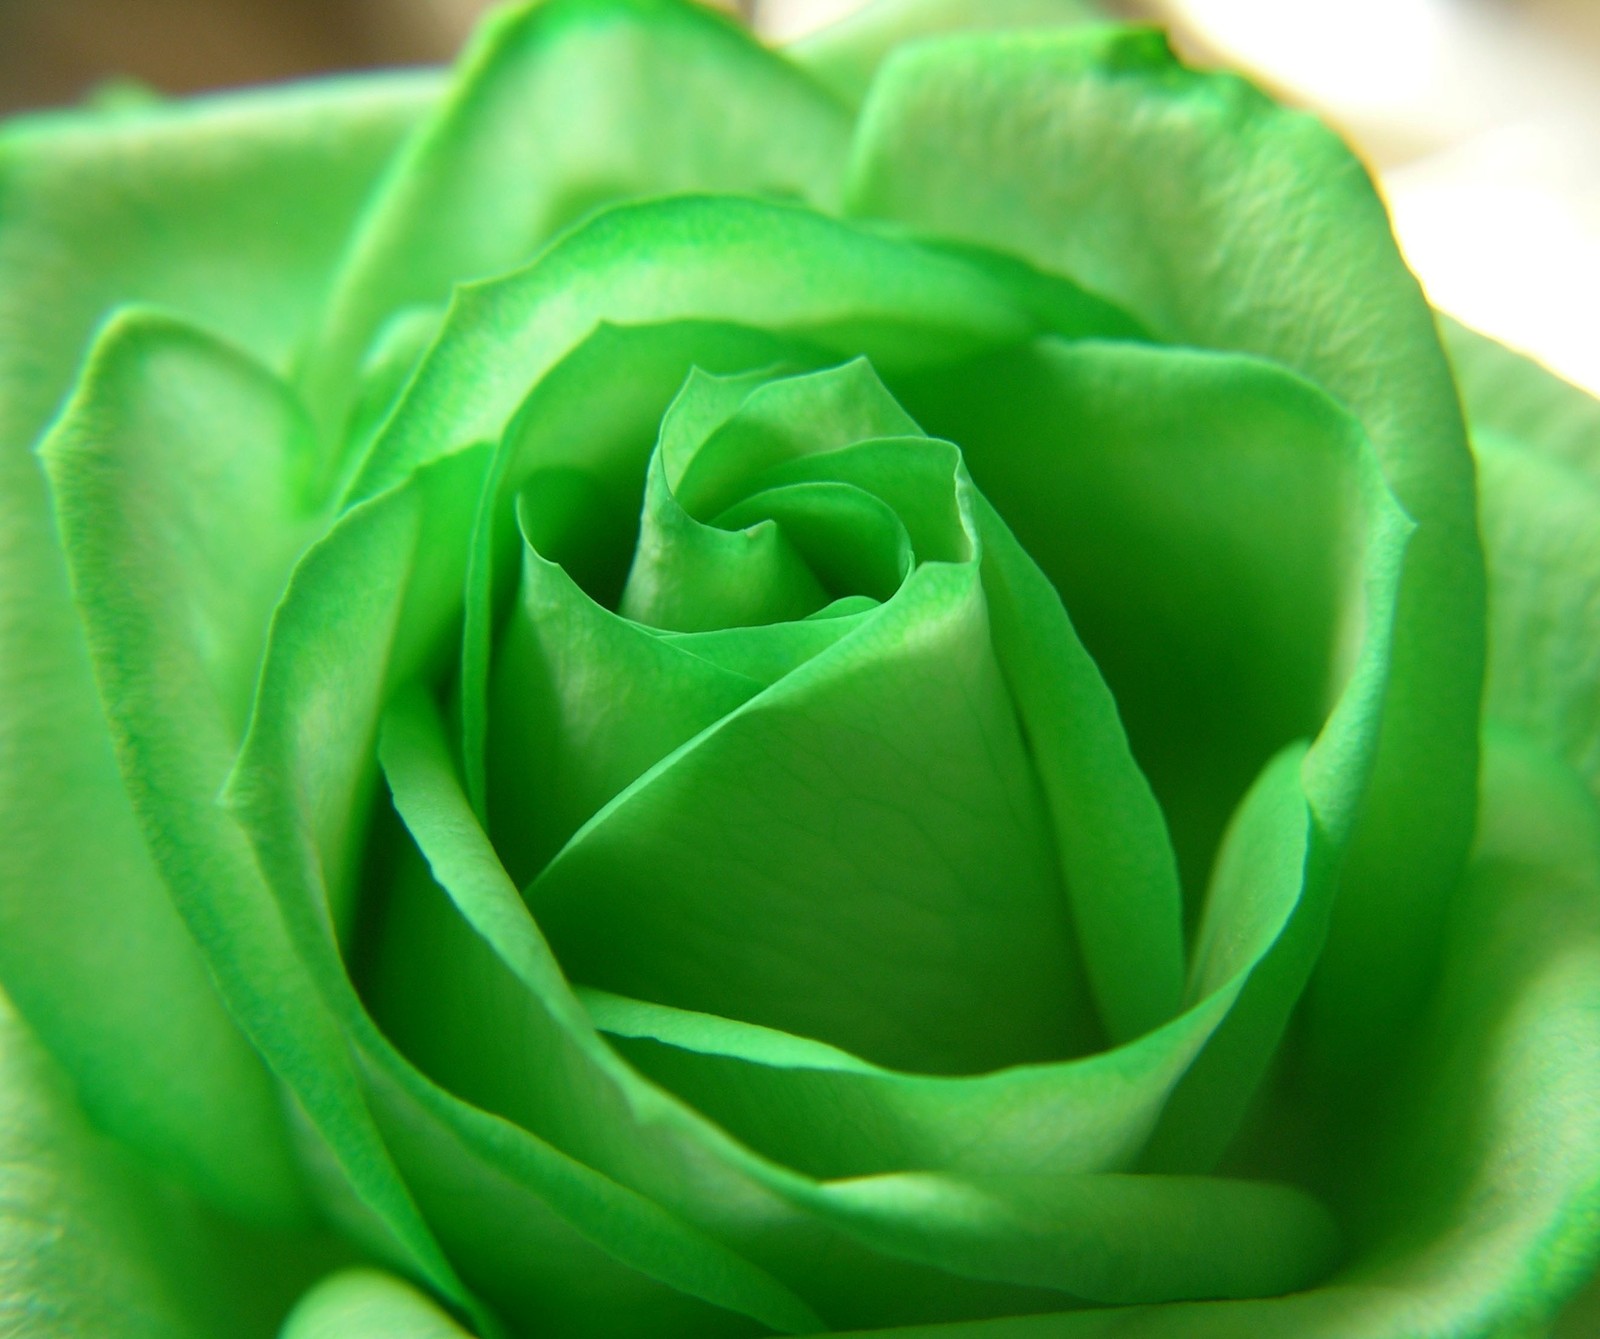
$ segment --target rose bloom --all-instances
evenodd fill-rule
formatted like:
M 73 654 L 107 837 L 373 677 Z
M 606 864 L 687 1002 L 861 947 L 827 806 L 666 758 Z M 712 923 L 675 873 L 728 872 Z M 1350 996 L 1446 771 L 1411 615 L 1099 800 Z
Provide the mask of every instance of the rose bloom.
M 0 139 L 0 983 L 0 1333 L 77 1339 L 704 1336 L 879 1331 L 938 1339 L 1479 1336 L 1548 1334 L 1600 1249 L 1600 406 L 1512 353 L 1435 318 L 1400 259 L 1372 183 L 1334 134 L 1231 76 L 1186 70 L 1153 32 L 1087 24 L 1070 4 L 887 3 L 784 52 L 673 0 L 549 0 L 492 17 L 454 72 L 364 76 L 176 103 L 107 106 L 21 118 Z

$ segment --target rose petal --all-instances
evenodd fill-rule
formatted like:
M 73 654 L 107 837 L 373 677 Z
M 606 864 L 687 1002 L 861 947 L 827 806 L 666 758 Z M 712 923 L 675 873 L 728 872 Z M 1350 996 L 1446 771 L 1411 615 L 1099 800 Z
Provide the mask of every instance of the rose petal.
M 1345 1076 L 1377 1062 L 1394 1036 L 1389 1020 L 1415 1008 L 1436 955 L 1442 916 L 1470 836 L 1482 657 L 1482 566 L 1475 540 L 1472 475 L 1453 386 L 1426 303 L 1394 246 L 1382 204 L 1358 163 L 1330 132 L 1308 116 L 1282 109 L 1235 77 L 1184 70 L 1154 32 L 1100 30 L 1081 33 L 966 36 L 914 45 L 886 64 L 861 115 L 846 201 L 852 211 L 1014 251 L 1121 303 L 1163 339 L 1279 360 L 1345 404 L 1365 426 L 1391 488 L 1419 527 L 1406 553 L 1386 701 L 1405 704 L 1385 713 L 1379 759 L 1318 977 L 1316 1043 Z

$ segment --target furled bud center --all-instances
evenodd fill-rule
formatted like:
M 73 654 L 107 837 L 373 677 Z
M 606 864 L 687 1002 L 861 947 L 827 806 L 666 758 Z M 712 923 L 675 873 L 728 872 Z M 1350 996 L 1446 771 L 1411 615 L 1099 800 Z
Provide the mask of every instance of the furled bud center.
M 491 691 L 490 794 L 494 839 L 568 974 L 581 986 L 815 1037 L 892 1066 L 956 1073 L 1073 1054 L 1098 1041 L 1046 807 L 993 642 L 966 472 L 956 447 L 924 436 L 862 360 L 816 374 L 692 375 L 665 419 L 648 470 L 638 542 L 615 613 L 587 595 L 546 549 L 546 537 L 572 533 L 569 494 L 534 477 L 518 499 L 525 547 L 520 597 L 500 643 Z

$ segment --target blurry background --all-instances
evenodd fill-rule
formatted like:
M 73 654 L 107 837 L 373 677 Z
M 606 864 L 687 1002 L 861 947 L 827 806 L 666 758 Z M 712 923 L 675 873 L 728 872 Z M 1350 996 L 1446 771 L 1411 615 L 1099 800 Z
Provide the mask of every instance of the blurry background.
M 1600 33 L 1600 0 L 1113 0 L 1118 14 L 1166 23 L 1190 59 L 1246 68 L 1284 97 L 1316 108 L 1340 127 L 1373 166 L 1389 196 L 1403 247 L 1438 305 L 1540 358 L 1568 377 L 1600 391 Z M 441 61 L 453 52 L 490 0 L 0 0 L 0 112 L 68 103 L 117 76 L 172 94 L 370 65 Z M 792 37 L 860 6 L 860 0 L 721 0 L 775 40 Z

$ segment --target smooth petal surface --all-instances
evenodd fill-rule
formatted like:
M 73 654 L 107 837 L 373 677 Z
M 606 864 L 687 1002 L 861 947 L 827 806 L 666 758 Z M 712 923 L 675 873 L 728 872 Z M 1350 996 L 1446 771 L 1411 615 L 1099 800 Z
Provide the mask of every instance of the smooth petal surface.
M 1474 536 L 1472 475 L 1454 391 L 1427 306 L 1394 248 L 1380 201 L 1353 156 L 1318 122 L 1278 108 L 1237 78 L 1183 70 L 1156 34 L 1102 31 L 1078 36 L 1029 34 L 954 38 L 911 47 L 886 65 L 862 114 L 846 201 L 851 210 L 1019 253 L 1120 303 L 1162 339 L 1279 360 L 1345 404 L 1366 427 L 1390 487 L 1419 527 L 1406 556 L 1386 700 L 1406 705 L 1387 714 L 1371 794 L 1320 970 L 1320 1036 L 1344 1060 L 1384 1047 L 1385 1019 L 1415 1006 L 1423 962 L 1436 952 L 1443 907 L 1470 835 L 1482 653 L 1482 567 Z M 1420 794 L 1411 779 L 1426 773 L 1431 784 Z
M 1089 0 L 877 0 L 787 46 L 786 54 L 849 106 L 856 107 L 863 101 L 879 68 L 895 49 L 918 39 L 961 31 L 1054 27 L 1106 21 L 1106 14 Z
M 0 751 L 19 762 L 4 769 L 0 853 L 0 973 L 19 1008 L 72 1075 L 92 1119 L 240 1208 L 252 1197 L 262 1211 L 282 1197 L 272 1183 L 247 1185 L 255 1161 L 238 1158 L 226 1130 L 258 1129 L 278 1119 L 277 1105 L 254 1058 L 224 1011 L 154 868 L 124 796 L 68 591 L 43 477 L 29 447 L 66 391 L 93 325 L 114 305 L 133 298 L 161 302 L 218 325 L 269 358 L 282 358 L 309 316 L 349 223 L 377 168 L 436 85 L 430 75 L 333 82 L 310 89 L 239 95 L 118 114 L 60 113 L 14 123 L 0 137 L 0 545 Z
M 61 1339 L 65 1336 L 116 1335 L 136 1339 L 265 1339 L 294 1292 L 335 1254 L 326 1244 L 246 1232 L 162 1178 L 124 1147 L 94 1130 L 74 1099 L 71 1082 L 0 995 L 0 1330 L 16 1339 Z
M 529 902 L 568 972 L 585 984 L 800 1032 L 903 1068 L 962 1073 L 1074 1050 L 1072 984 L 1078 972 L 1046 822 L 993 656 L 976 579 L 930 565 L 920 569 L 896 599 L 854 632 L 666 759 L 588 823 L 528 889 Z
M 179 908 L 204 940 L 208 919 L 195 905 L 193 883 L 223 877 L 195 849 L 226 843 L 227 820 L 214 802 L 243 731 L 271 609 L 316 521 L 302 496 L 315 464 L 315 442 L 308 424 L 274 379 L 247 358 L 167 316 L 125 311 L 105 329 L 60 420 L 41 446 L 75 595 L 132 807 Z M 236 1209 L 251 1212 L 254 1187 L 271 1185 L 282 1214 L 300 1197 L 281 1115 L 255 1072 L 214 1047 L 190 1052 L 184 1076 L 168 1096 L 187 1111 L 198 1111 L 209 1139 L 210 1188 Z M 255 1097 L 261 1109 L 251 1120 L 215 1095 L 219 1078 Z
M 1415 1051 L 1411 1094 L 1389 1153 L 1372 1175 L 1379 1213 L 1353 1263 L 1328 1285 L 1282 1299 L 1098 1311 L 901 1329 L 905 1339 L 1228 1339 L 1241 1334 L 1292 1334 L 1313 1339 L 1390 1339 L 1397 1334 L 1446 1339 L 1467 1335 L 1543 1333 L 1563 1299 L 1580 1287 L 1592 1265 L 1600 1223 L 1600 979 L 1600 815 L 1580 780 L 1564 764 L 1523 739 L 1501 738 L 1489 749 L 1486 791 L 1474 859 L 1452 915 L 1443 982 Z
M 526 265 L 558 230 L 601 205 L 631 197 L 704 191 L 762 194 L 832 205 L 849 143 L 847 114 L 819 88 L 724 17 L 680 0 L 546 0 L 509 7 L 485 24 L 457 72 L 450 92 L 399 158 L 366 217 L 327 310 L 323 332 L 302 361 L 302 381 L 318 417 L 341 410 L 351 376 L 380 321 L 403 306 L 443 303 L 456 284 Z
M 363 464 L 352 496 L 364 496 L 396 481 L 427 460 L 473 442 L 498 439 L 529 391 L 601 322 L 636 324 L 681 320 L 747 324 L 854 356 L 869 348 L 880 371 L 940 361 L 1031 333 L 1039 320 L 1003 285 L 960 259 L 885 238 L 803 209 L 736 197 L 685 197 L 615 207 L 570 234 L 526 270 L 457 289 L 443 329 Z M 814 284 L 810 275 L 828 273 L 827 285 Z

